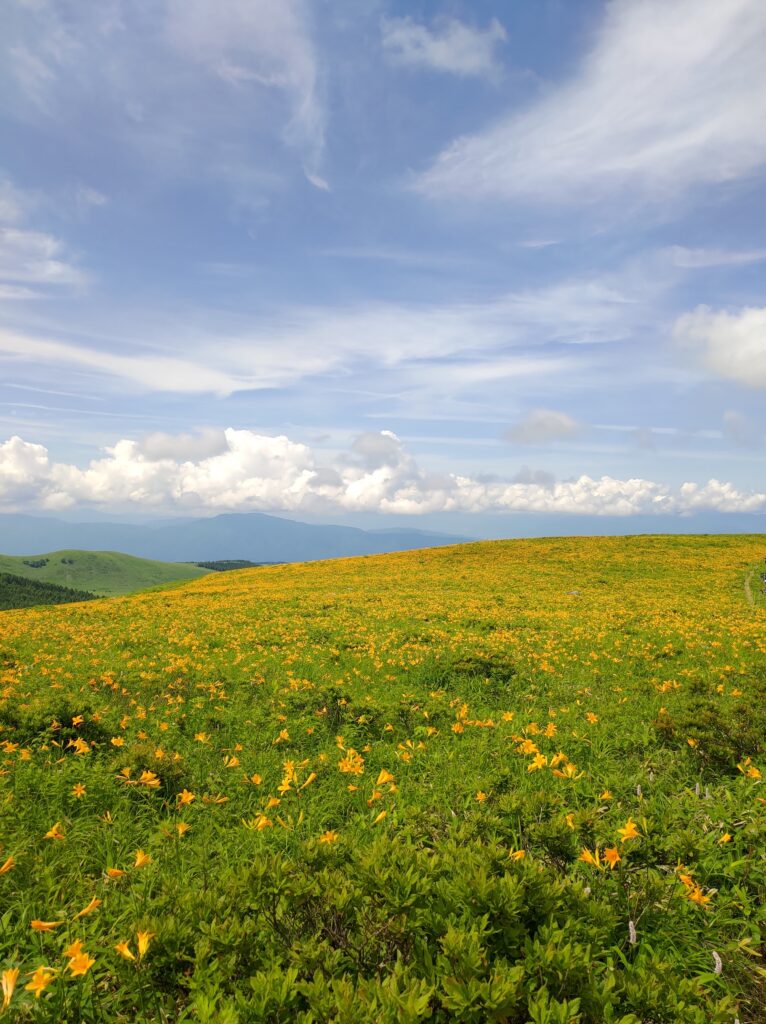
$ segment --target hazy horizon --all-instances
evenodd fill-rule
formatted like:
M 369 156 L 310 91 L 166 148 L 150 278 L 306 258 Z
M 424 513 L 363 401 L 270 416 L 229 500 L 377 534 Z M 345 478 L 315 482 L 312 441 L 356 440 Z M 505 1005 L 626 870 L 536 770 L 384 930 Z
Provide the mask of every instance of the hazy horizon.
M 766 514 L 710 513 L 694 513 L 682 515 L 650 515 L 600 516 L 535 513 L 511 513 L 491 515 L 444 513 L 424 517 L 411 515 L 389 516 L 374 513 L 338 514 L 333 516 L 303 515 L 277 510 L 254 513 L 305 525 L 351 527 L 367 531 L 409 531 L 455 536 L 467 541 L 577 536 L 625 536 L 655 534 L 707 535 L 712 533 L 729 534 L 766 534 Z M 253 514 L 238 512 L 213 512 L 197 515 L 104 512 L 99 510 L 83 508 L 52 512 L 44 510 L 15 513 L 0 512 L 0 529 L 4 517 L 9 515 L 81 525 L 91 524 L 157 526 L 212 520 L 224 516 Z

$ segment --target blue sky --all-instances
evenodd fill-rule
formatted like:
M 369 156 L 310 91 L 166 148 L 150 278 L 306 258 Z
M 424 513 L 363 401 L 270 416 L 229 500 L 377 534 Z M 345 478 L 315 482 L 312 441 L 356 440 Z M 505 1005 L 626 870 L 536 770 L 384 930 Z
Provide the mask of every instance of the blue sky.
M 258 510 L 357 521 L 444 523 L 444 512 L 469 522 L 513 513 L 621 516 L 766 511 L 764 463 L 766 364 L 766 8 L 761 0 L 519 0 L 507 3 L 388 3 L 371 0 L 103 0 L 4 0 L 0 98 L 0 509 L 52 512 L 75 509 L 184 514 Z

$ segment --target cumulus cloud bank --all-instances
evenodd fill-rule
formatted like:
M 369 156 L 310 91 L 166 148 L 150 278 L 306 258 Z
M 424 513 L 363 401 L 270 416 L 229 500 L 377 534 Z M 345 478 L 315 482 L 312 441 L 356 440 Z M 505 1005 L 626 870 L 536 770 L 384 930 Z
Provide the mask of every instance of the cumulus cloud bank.
M 453 473 L 434 473 L 420 467 L 395 434 L 388 431 L 361 435 L 347 454 L 325 459 L 308 446 L 283 436 L 269 436 L 229 428 L 221 435 L 206 433 L 198 439 L 162 435 L 140 441 L 122 439 L 85 467 L 52 461 L 46 447 L 15 436 L 0 446 L 0 508 L 11 510 L 33 505 L 53 510 L 76 505 L 194 511 L 277 510 L 328 513 L 370 511 L 397 514 L 415 514 L 446 511 L 475 512 L 543 512 L 627 516 L 638 513 L 682 513 L 704 509 L 728 512 L 766 512 L 766 493 L 742 492 L 729 483 L 712 480 L 703 485 L 689 481 L 677 489 L 648 480 L 580 477 L 562 482 L 523 471 L 515 479 L 486 481 Z

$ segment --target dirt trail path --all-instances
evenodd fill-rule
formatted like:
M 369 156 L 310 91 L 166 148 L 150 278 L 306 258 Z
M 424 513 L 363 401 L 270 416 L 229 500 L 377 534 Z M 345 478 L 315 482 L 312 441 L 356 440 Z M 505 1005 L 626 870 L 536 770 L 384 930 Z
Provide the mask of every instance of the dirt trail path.
M 746 601 L 751 608 L 755 608 L 755 604 L 751 586 L 751 582 L 756 570 L 752 569 L 745 577 L 744 584 L 744 590 Z

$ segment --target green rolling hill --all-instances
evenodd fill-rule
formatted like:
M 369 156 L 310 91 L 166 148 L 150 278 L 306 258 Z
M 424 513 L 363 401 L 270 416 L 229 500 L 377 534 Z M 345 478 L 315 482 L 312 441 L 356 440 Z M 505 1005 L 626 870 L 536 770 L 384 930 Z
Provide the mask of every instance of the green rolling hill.
M 149 560 L 115 552 L 97 552 L 77 550 L 61 550 L 41 555 L 17 556 L 0 555 L 0 572 L 103 596 L 121 595 L 157 586 L 195 579 L 208 574 L 209 570 L 193 565 Z

